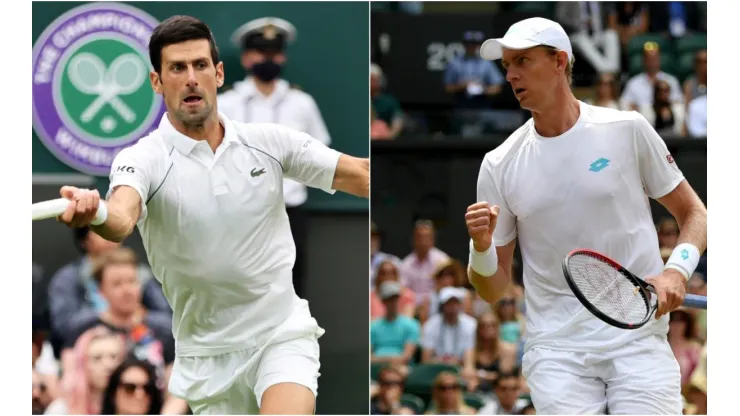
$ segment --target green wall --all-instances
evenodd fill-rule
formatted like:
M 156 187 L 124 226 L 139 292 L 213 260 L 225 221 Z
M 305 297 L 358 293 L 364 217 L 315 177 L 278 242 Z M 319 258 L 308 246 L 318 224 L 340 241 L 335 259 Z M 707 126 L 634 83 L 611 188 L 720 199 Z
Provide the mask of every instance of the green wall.
M 368 124 L 369 6 L 365 2 L 123 2 L 147 12 L 160 21 L 176 14 L 186 14 L 200 18 L 210 26 L 218 42 L 225 68 L 227 85 L 244 77 L 244 70 L 240 67 L 237 49 L 230 42 L 231 35 L 236 28 L 252 19 L 268 16 L 279 17 L 290 21 L 298 30 L 296 41 L 287 51 L 289 59 L 285 72 L 285 78 L 313 96 L 317 102 L 331 134 L 333 148 L 355 156 L 365 157 L 369 156 Z M 369 208 L 366 200 L 338 193 L 333 196 L 312 189 L 307 207 L 323 210 L 342 210 L 365 211 Z M 63 13 L 86 2 L 33 2 L 32 17 L 32 29 L 34 42 L 50 22 Z M 54 157 L 33 133 L 33 154 L 32 165 L 34 173 L 73 173 L 73 170 Z M 100 178 L 100 188 L 107 188 L 107 178 Z

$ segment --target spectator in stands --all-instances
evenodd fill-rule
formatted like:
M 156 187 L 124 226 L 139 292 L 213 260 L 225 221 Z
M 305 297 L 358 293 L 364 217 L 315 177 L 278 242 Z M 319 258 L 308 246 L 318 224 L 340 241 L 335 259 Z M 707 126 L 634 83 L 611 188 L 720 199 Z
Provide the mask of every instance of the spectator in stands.
M 375 415 L 390 415 L 397 411 L 401 406 L 400 400 L 404 389 L 404 377 L 401 371 L 392 366 L 382 368 L 378 376 L 379 382 L 379 389 L 377 395 L 371 400 L 370 407 L 370 414 Z
M 400 268 L 401 261 L 399 258 L 391 254 L 383 252 L 381 249 L 382 239 L 382 233 L 378 226 L 373 221 L 371 224 L 371 264 L 370 277 L 371 275 L 370 287 L 373 288 L 378 269 L 381 263 L 387 260 L 394 261 Z
M 625 47 L 634 36 L 646 33 L 649 28 L 649 14 L 646 6 L 638 2 L 614 2 L 611 9 L 608 14 L 608 24 L 609 28 L 617 32 L 622 45 Z
M 683 87 L 686 105 L 688 106 L 690 102 L 694 99 L 702 96 L 706 96 L 707 92 L 707 50 L 701 50 L 696 53 L 694 68 L 694 73 L 687 78 L 684 82 Z
M 697 5 L 700 2 L 647 2 L 650 16 L 650 32 L 673 38 L 679 38 L 685 35 L 686 33 L 699 31 L 701 26 L 701 17 Z
M 163 397 L 161 389 L 157 384 L 156 369 L 149 362 L 133 358 L 129 358 L 116 368 L 112 374 L 102 399 L 102 415 L 159 415 L 162 409 Z
M 533 405 L 533 404 L 530 403 L 522 409 L 519 413 L 521 415 L 536 415 L 536 410 Z M 481 414 L 483 413 L 478 413 Z
M 426 413 L 428 415 L 469 415 L 476 414 L 475 410 L 465 404 L 462 392 L 462 386 L 458 376 L 450 372 L 444 371 L 438 374 L 433 384 L 432 397 L 430 408 Z
M 375 288 L 371 293 L 370 312 L 371 320 L 386 316 L 386 309 L 384 300 L 381 295 L 380 289 L 385 282 L 394 282 L 399 283 L 400 278 L 397 264 L 393 261 L 389 259 L 381 263 L 374 282 Z M 400 290 L 399 299 L 397 299 L 397 314 L 414 318 L 416 309 L 415 294 L 410 289 L 403 287 L 399 284 Z
M 703 95 L 691 100 L 688 106 L 688 112 L 686 128 L 690 136 L 694 138 L 706 138 L 707 134 L 707 95 Z
M 490 98 L 500 93 L 505 82 L 504 77 L 495 65 L 490 61 L 482 59 L 479 55 L 479 50 L 482 43 L 486 38 L 482 32 L 470 30 L 463 34 L 463 43 L 465 50 L 464 54 L 449 60 L 444 76 L 445 90 L 454 97 L 455 106 L 460 109 L 486 109 L 491 107 Z
M 707 350 L 705 345 L 702 349 L 699 363 L 691 376 L 689 385 L 686 394 L 688 401 L 696 407 L 695 414 L 704 415 L 708 414 L 707 413 Z
M 659 79 L 654 83 L 653 90 L 653 99 L 651 105 L 644 104 L 640 106 L 639 111 L 655 129 L 658 134 L 662 135 L 683 136 L 684 132 L 685 107 L 683 101 L 671 101 L 671 86 L 668 82 Z
M 63 340 L 72 332 L 72 328 L 77 326 L 82 322 L 88 321 L 107 308 L 105 300 L 101 295 L 92 275 L 92 264 L 100 255 L 120 246 L 120 244 L 108 241 L 91 231 L 88 227 L 74 229 L 75 237 L 75 243 L 84 256 L 60 268 L 51 279 L 49 285 L 49 301 L 51 325 L 55 338 Z M 149 268 L 140 264 L 138 274 L 143 283 L 142 301 L 149 310 L 166 312 L 171 314 L 171 310 L 163 294 L 160 284 L 153 277 Z
M 430 316 L 439 312 L 439 294 L 442 289 L 446 287 L 455 287 L 464 288 L 467 278 L 465 270 L 460 262 L 454 259 L 449 259 L 439 264 L 433 275 L 435 285 L 435 289 L 422 303 L 419 308 L 419 319 L 422 324 L 426 322 Z M 470 291 L 466 291 L 466 296 L 463 302 L 463 311 L 467 314 L 472 315 L 472 307 L 473 295 Z
M 43 415 L 50 403 L 56 398 L 57 392 L 57 387 L 56 378 L 43 375 L 34 370 L 32 372 L 32 414 L 37 415 Z
M 604 73 L 599 76 L 595 90 L 595 98 L 587 100 L 587 103 L 592 105 L 615 109 L 619 109 L 617 86 L 618 84 L 613 74 L 608 73 Z
M 93 276 L 108 306 L 107 309 L 97 315 L 79 323 L 70 333 L 67 343 L 70 347 L 78 336 L 89 328 L 101 325 L 113 331 L 124 335 L 129 345 L 130 351 L 137 358 L 147 360 L 158 369 L 160 376 L 168 382 L 175 356 L 175 344 L 172 332 L 172 319 L 170 314 L 166 312 L 146 310 L 141 301 L 141 283 L 137 274 L 139 270 L 135 254 L 132 249 L 119 247 L 97 257 L 93 266 Z M 179 412 L 187 410 L 186 402 L 173 396 L 168 396 L 165 405 L 166 409 Z
M 679 229 L 674 217 L 665 217 L 658 223 L 657 227 L 659 247 L 673 250 L 677 244 L 679 236 Z
M 113 370 L 123 361 L 126 351 L 124 340 L 118 335 L 104 327 L 95 327 L 85 332 L 79 338 L 71 351 L 63 356 L 63 364 L 64 370 L 60 395 L 47 407 L 46 414 L 65 415 L 81 415 L 100 414 L 103 394 Z
M 142 359 L 148 359 L 153 365 L 163 367 L 174 362 L 174 340 L 172 335 L 171 314 L 155 311 L 147 311 L 141 302 L 141 282 L 137 275 L 138 271 L 135 252 L 128 248 L 116 248 L 97 257 L 93 266 L 93 276 L 108 306 L 105 310 L 90 318 L 79 323 L 69 335 L 67 346 L 75 344 L 76 337 L 90 328 L 102 325 L 113 331 L 126 335 L 128 341 L 132 343 L 134 354 Z
M 500 299 L 496 306 L 496 313 L 500 326 L 500 336 L 503 341 L 517 345 L 523 337 L 526 323 L 524 317 L 519 309 L 516 288 L 512 285 L 508 290 L 506 295 Z
M 606 26 L 606 20 L 607 12 L 606 3 L 590 1 L 565 2 L 561 1 L 556 3 L 555 9 L 556 19 L 564 28 L 570 36 L 571 41 L 579 50 L 598 73 L 619 73 L 621 65 L 620 44 L 619 35 L 615 29 Z
M 493 313 L 486 313 L 479 317 L 477 323 L 475 349 L 472 359 L 465 363 L 463 375 L 467 381 L 468 391 L 491 392 L 494 381 L 498 378 L 500 373 L 506 373 L 512 371 L 516 364 L 517 345 L 501 341 L 499 334 L 499 321 Z
M 488 415 L 510 415 L 521 414 L 519 413 L 531 404 L 528 400 L 519 398 L 521 391 L 521 384 L 519 371 L 516 369 L 509 372 L 501 373 L 498 378 L 494 381 L 494 398 L 486 405 L 480 409 L 479 414 Z
M 391 139 L 395 138 L 402 132 L 404 125 L 402 109 L 397 99 L 386 91 L 386 83 L 385 76 L 381 68 L 376 64 L 371 64 L 370 77 L 370 88 L 371 102 L 372 106 L 371 111 L 373 123 L 382 122 L 387 128 L 386 134 L 381 134 L 383 129 L 378 129 L 377 135 L 371 135 L 372 139 Z
M 465 298 L 467 290 L 460 288 L 446 287 L 440 293 L 441 312 L 432 316 L 422 327 L 422 363 L 438 362 L 456 365 L 461 365 L 474 355 L 476 328 L 477 324 L 476 319 L 462 312 L 462 303 Z
M 439 264 L 448 260 L 449 256 L 441 250 L 435 247 L 435 229 L 433 223 L 427 220 L 420 220 L 415 223 L 413 234 L 413 249 L 412 253 L 405 257 L 402 262 L 401 275 L 401 280 L 404 286 L 408 287 L 415 293 L 416 297 L 417 306 L 433 292 L 435 283 L 432 276 Z
M 683 101 L 680 85 L 676 77 L 661 70 L 660 52 L 658 44 L 654 42 L 646 42 L 643 48 L 643 60 L 644 72 L 636 75 L 627 82 L 625 89 L 620 101 L 620 107 L 625 110 L 638 110 L 644 107 L 653 105 L 656 81 L 661 80 L 667 82 L 670 87 L 670 94 L 668 101 L 672 103 L 677 102 L 682 103 Z
M 697 331 L 695 321 L 693 316 L 685 310 L 679 309 L 670 313 L 668 337 L 668 341 L 679 364 L 681 375 L 681 384 L 684 385 L 688 383 L 691 375 L 699 362 L 701 351 L 701 346 L 696 340 Z
M 404 375 L 407 374 L 407 367 L 411 362 L 417 350 L 420 338 L 420 324 L 412 317 L 401 315 L 399 311 L 399 301 L 402 289 L 401 285 L 394 281 L 386 281 L 379 286 L 379 295 L 383 301 L 385 308 L 385 315 L 371 323 L 370 333 L 371 351 L 371 363 L 388 363 L 393 364 L 403 371 Z

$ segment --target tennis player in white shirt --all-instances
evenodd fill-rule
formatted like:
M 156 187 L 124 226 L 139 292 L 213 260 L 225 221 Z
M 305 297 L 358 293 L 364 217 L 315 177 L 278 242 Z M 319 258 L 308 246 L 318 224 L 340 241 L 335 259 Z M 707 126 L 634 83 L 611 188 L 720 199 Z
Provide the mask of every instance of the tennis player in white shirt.
M 189 16 L 175 16 L 161 23 L 152 34 L 149 46 L 153 70 L 150 75 L 153 90 L 163 95 L 168 110 L 157 130 L 117 155 L 111 170 L 106 222 L 93 228 L 98 234 L 111 241 L 123 241 L 138 226 L 152 268 L 174 312 L 173 325 L 177 355 L 168 386 L 171 393 L 186 400 L 195 414 L 313 414 L 319 374 L 319 338 L 324 332 L 311 315 L 306 301 L 295 296 L 291 271 L 296 254 L 283 198 L 283 178 L 290 178 L 331 193 L 337 190 L 367 198 L 369 191 L 369 160 L 351 157 L 331 149 L 306 134 L 273 124 L 245 124 L 231 121 L 217 111 L 217 88 L 224 84 L 224 72 L 211 30 L 202 22 Z M 63 186 L 61 194 L 72 201 L 60 220 L 73 227 L 89 225 L 97 212 L 99 197 L 98 192 Z
M 511 266 L 517 239 L 522 253 L 527 315 L 525 353 L 522 366 L 538 414 L 602 414 L 607 410 L 612 414 L 682 414 L 679 366 L 666 339 L 669 312 L 681 306 L 687 281 L 706 246 L 706 208 L 678 169 L 664 142 L 640 114 L 590 106 L 577 100 L 570 90 L 573 57 L 570 41 L 560 25 L 547 19 L 535 18 L 515 23 L 503 38 L 487 40 L 481 47 L 481 56 L 490 60 L 500 59 L 521 107 L 532 111 L 532 118 L 483 159 L 478 179 L 477 202 L 467 209 L 466 224 L 471 238 L 469 278 L 482 298 L 493 304 L 503 295 L 511 280 Z M 608 325 L 589 313 L 571 292 L 563 276 L 562 261 L 568 252 L 579 247 L 601 251 L 655 286 L 660 304 L 654 320 L 637 330 L 622 330 Z M 681 230 L 679 243 L 665 267 L 662 262 L 648 197 L 656 199 L 676 218 Z

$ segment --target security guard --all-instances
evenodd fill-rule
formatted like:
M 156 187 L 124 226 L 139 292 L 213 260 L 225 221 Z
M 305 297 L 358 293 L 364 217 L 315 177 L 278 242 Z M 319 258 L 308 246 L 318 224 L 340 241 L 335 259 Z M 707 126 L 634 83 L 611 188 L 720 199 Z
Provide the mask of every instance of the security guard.
M 218 96 L 218 109 L 233 120 L 250 123 L 277 123 L 306 133 L 327 145 L 331 142 L 327 128 L 315 101 L 310 95 L 296 88 L 280 77 L 283 68 L 287 60 L 285 53 L 286 46 L 296 39 L 296 29 L 290 22 L 274 17 L 265 17 L 250 21 L 238 28 L 232 36 L 232 40 L 241 50 L 241 64 L 248 71 L 248 75 L 243 81 L 235 82 L 232 89 Z M 284 179 L 284 197 L 296 248 L 296 260 L 293 273 L 295 288 L 298 296 L 302 296 L 303 288 L 302 282 L 307 221 L 306 214 L 302 206 L 307 198 L 307 190 L 305 186 L 289 179 Z

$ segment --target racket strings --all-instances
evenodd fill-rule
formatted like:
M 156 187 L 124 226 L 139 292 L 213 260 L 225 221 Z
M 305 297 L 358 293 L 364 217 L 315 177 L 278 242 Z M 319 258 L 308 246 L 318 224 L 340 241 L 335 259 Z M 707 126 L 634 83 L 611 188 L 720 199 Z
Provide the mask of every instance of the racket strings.
M 598 257 L 585 254 L 579 254 L 569 258 L 568 265 L 572 280 L 588 302 L 605 315 L 615 320 L 628 324 L 635 324 L 643 322 L 649 313 L 649 306 L 644 297 L 642 290 L 615 268 Z

